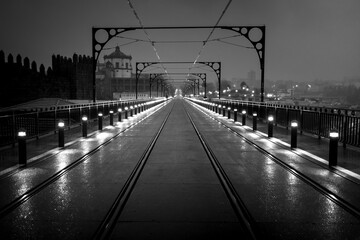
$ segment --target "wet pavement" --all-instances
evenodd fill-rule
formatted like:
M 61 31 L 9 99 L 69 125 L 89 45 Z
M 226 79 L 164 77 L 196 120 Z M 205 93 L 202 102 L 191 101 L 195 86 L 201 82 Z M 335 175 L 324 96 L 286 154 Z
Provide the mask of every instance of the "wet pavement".
M 344 208 L 331 198 L 275 161 L 269 154 L 289 165 L 317 184 L 357 209 L 360 209 L 360 194 L 359 181 L 340 169 L 333 169 L 315 159 L 310 159 L 312 155 L 292 149 L 285 145 L 260 134 L 200 107 L 191 105 L 182 99 L 175 99 L 158 108 L 156 112 L 148 111 L 113 127 L 108 127 L 101 131 L 95 131 L 93 135 L 87 138 L 77 138 L 74 132 L 74 142 L 63 149 L 44 149 L 50 151 L 46 158 L 40 158 L 27 168 L 6 177 L 9 172 L 0 177 L 0 209 L 6 206 L 14 199 L 21 196 L 48 177 L 82 158 L 82 162 L 7 214 L 0 214 L 0 236 L 10 239 L 87 239 L 91 238 L 129 177 L 134 167 L 160 126 L 166 115 L 170 112 L 169 117 L 133 190 L 117 222 L 112 238 L 133 239 L 192 239 L 196 238 L 223 239 L 244 238 L 244 232 L 241 228 L 233 208 L 185 112 L 187 111 L 226 173 L 232 184 L 253 218 L 259 239 L 357 239 L 360 235 L 360 218 Z M 107 143 L 91 154 L 89 153 L 102 143 Z M 34 153 L 40 149 L 37 144 L 33 143 Z M 48 141 L 49 147 L 51 140 L 54 136 L 49 136 Z

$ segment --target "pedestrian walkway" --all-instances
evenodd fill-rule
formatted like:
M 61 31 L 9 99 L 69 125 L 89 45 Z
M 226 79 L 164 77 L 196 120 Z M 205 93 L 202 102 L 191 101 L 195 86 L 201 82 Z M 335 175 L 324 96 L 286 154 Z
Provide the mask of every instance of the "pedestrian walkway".
M 305 133 L 302 134 L 298 133 L 297 138 L 297 148 L 303 150 L 323 159 L 327 161 L 329 158 L 329 139 L 325 138 L 318 138 L 318 136 Z M 345 149 L 339 141 L 338 148 L 338 166 L 351 171 L 360 175 L 360 149 L 349 145 Z M 290 129 L 287 130 L 285 127 L 279 126 L 274 126 L 273 131 L 273 137 L 282 141 L 286 143 L 290 144 L 291 140 L 291 136 Z M 262 132 L 266 137 L 268 133 L 268 127 L 267 123 L 258 120 L 258 131 Z M 246 124 L 249 128 L 250 132 L 252 129 L 252 119 L 248 118 Z
M 37 138 L 28 139 L 26 144 L 27 152 L 27 163 L 31 163 L 40 159 L 45 159 L 49 156 L 54 154 L 60 149 L 58 146 L 58 132 L 54 133 L 51 133 L 44 135 L 37 139 Z M 0 148 L 0 176 L 3 175 L 20 167 L 19 162 L 19 151 L 18 146 L 16 143 L 15 146 L 11 146 L 11 145 Z M 82 135 L 82 129 L 80 125 L 75 127 L 65 130 L 65 147 L 66 147 L 81 139 Z M 98 133 L 98 121 L 89 121 L 88 124 L 88 136 L 90 137 Z M 129 117 L 129 119 L 124 119 L 124 112 L 122 115 L 122 123 L 126 125 L 131 124 L 137 119 L 139 118 L 139 116 Z M 103 127 L 109 126 L 110 120 L 109 116 L 105 116 L 103 120 Z M 142 117 L 148 116 L 152 111 L 141 114 L 141 118 Z M 114 122 L 118 121 L 117 120 L 117 116 L 114 116 Z M 154 107 L 153 111 L 159 107 Z
M 324 165 L 328 165 L 329 155 L 329 139 L 321 137 L 320 139 L 315 135 L 304 133 L 300 134 L 298 131 L 297 138 L 297 148 L 294 150 Z M 343 148 L 343 144 L 339 141 L 338 147 L 337 166 L 334 166 L 334 168 L 356 179 L 356 181 L 360 181 L 360 148 L 349 145 Z M 273 125 L 273 137 L 269 139 L 272 142 L 283 145 L 285 147 L 290 148 L 291 136 L 291 130 L 284 127 L 285 126 Z M 255 133 L 267 138 L 268 136 L 268 125 L 266 121 L 257 120 L 257 132 L 253 131 L 253 117 L 247 116 L 245 127 L 241 128 L 242 131 L 246 131 L 248 133 Z M 234 122 L 234 114 L 232 111 L 229 119 L 227 110 L 224 117 L 223 113 L 219 114 L 209 110 L 208 112 L 210 113 L 225 124 Z M 242 118 L 240 113 L 238 111 L 238 115 L 236 125 L 238 126 L 242 126 Z M 208 106 L 204 101 L 202 106 Z M 196 102 L 198 100 L 192 100 Z

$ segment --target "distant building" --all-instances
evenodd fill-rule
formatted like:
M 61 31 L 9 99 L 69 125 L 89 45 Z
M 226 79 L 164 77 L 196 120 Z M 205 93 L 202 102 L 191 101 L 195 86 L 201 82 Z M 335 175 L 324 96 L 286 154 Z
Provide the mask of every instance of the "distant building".
M 132 70 L 133 70 L 131 61 L 133 57 L 124 53 L 120 51 L 120 47 L 116 46 L 115 51 L 108 55 L 104 55 L 104 62 L 100 63 L 100 62 L 97 63 L 96 78 L 96 91 L 97 99 L 114 99 L 122 98 L 122 94 L 123 95 L 129 96 L 129 93 L 136 93 L 136 77 Z M 149 92 L 149 76 L 142 74 L 139 80 L 138 85 L 138 92 Z

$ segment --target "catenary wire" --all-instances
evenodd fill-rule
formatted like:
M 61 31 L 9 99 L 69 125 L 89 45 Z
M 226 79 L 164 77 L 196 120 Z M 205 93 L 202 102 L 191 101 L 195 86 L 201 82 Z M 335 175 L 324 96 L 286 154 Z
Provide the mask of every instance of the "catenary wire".
M 133 5 L 131 2 L 131 0 L 128 0 L 128 3 L 133 12 L 133 13 L 137 19 L 147 38 L 149 42 L 150 42 L 155 53 L 157 58 L 161 65 L 165 73 L 168 74 L 167 70 L 166 69 L 162 63 L 161 59 L 155 46 L 153 41 L 151 39 L 149 34 L 144 27 L 143 23 L 142 22 Z

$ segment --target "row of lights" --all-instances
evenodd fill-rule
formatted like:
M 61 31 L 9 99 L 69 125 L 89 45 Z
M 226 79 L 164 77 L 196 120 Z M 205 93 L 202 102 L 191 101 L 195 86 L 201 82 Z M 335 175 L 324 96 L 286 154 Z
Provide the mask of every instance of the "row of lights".
M 26 166 L 27 162 L 27 155 L 26 138 L 27 136 L 25 128 L 20 128 L 17 134 L 18 138 L 19 156 L 19 164 Z M 163 100 L 157 100 L 148 102 L 124 108 L 125 119 L 129 118 L 128 117 L 128 112 L 130 112 L 130 116 L 133 116 L 133 110 L 135 115 L 136 114 L 147 109 L 147 105 L 151 104 L 156 103 Z M 64 147 L 65 143 L 64 138 L 65 123 L 63 120 L 59 120 L 58 125 L 58 147 Z M 87 128 L 88 117 L 85 115 L 81 117 L 82 123 L 82 136 L 86 138 L 87 136 Z M 98 115 L 98 130 L 102 131 L 103 125 L 103 113 L 99 112 Z M 110 117 L 110 125 L 114 125 L 113 121 L 114 111 L 110 109 L 109 113 Z M 121 122 L 122 118 L 121 113 L 123 112 L 122 108 L 118 108 L 118 121 Z
M 26 138 L 27 134 L 25 129 L 21 128 L 17 134 L 18 138 L 19 156 L 19 164 L 26 166 L 27 162 L 27 155 Z M 160 102 L 164 101 L 164 99 L 158 99 L 151 101 L 145 103 L 137 104 L 133 106 L 127 107 L 124 108 L 125 119 L 129 118 L 128 117 L 128 112 L 130 112 L 130 116 L 133 116 L 133 110 L 135 114 L 139 113 L 148 109 L 148 105 L 152 104 L 156 104 Z M 59 139 L 58 143 L 59 147 L 64 147 L 64 137 L 65 123 L 63 120 L 59 120 L 58 125 Z M 88 117 L 84 115 L 81 120 L 82 120 L 82 136 L 87 138 L 87 125 Z M 98 115 L 98 129 L 102 131 L 103 119 L 103 113 L 99 112 Z M 113 125 L 113 119 L 114 111 L 110 109 L 109 113 L 110 117 L 110 125 Z M 118 108 L 118 121 L 121 122 L 122 118 L 121 114 L 123 110 L 122 108 Z M 169 97 L 167 100 L 171 99 L 173 97 Z
M 339 137 L 339 132 L 334 129 L 329 133 L 330 142 L 329 143 L 329 166 L 337 166 L 337 157 L 338 153 L 337 152 Z M 297 144 L 298 122 L 294 120 L 295 121 L 291 121 L 291 148 L 297 148 Z M 211 110 L 220 114 L 222 109 L 222 116 L 225 117 L 225 112 L 226 106 L 224 105 L 206 102 L 207 101 L 195 100 L 194 101 L 205 103 L 209 106 Z M 274 116 L 269 115 L 267 119 L 268 123 L 268 136 L 269 138 L 273 137 Z M 255 111 L 253 114 L 253 131 L 257 131 L 257 114 Z M 247 115 L 246 110 L 242 110 L 242 126 L 246 125 L 246 117 Z M 234 112 L 234 122 L 237 122 L 237 113 L 238 111 L 235 107 Z M 228 112 L 227 116 L 230 120 L 231 111 L 231 107 L 227 107 Z

